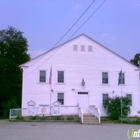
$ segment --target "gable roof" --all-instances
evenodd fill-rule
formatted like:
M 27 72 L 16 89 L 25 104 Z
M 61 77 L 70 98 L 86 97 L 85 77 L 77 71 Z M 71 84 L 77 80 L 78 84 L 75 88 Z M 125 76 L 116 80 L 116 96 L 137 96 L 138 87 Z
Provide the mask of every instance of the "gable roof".
M 61 47 L 67 43 L 68 43 L 76 39 L 77 38 L 81 37 L 79 36 L 84 36 L 89 39 L 103 47 L 105 49 L 117 56 L 121 58 L 122 59 L 136 68 L 140 69 L 140 68 L 131 63 L 127 60 L 113 51 L 109 49 L 103 45 L 96 41 L 90 37 L 86 35 L 84 34 L 85 33 L 81 34 L 63 43 L 53 48 L 51 48 L 51 49 L 36 57 L 25 63 L 20 65 L 20 67 L 24 67 L 25 65 L 26 64 L 40 57 L 42 57 L 39 59 L 41 59 L 48 53 L 60 47 Z

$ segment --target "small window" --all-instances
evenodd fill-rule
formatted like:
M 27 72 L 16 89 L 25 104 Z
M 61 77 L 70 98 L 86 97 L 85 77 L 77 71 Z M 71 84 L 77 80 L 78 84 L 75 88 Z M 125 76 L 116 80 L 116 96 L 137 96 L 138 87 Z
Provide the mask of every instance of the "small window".
M 125 74 L 121 72 L 119 74 L 119 84 L 125 84 Z
M 74 51 L 78 51 L 78 46 L 76 45 L 74 45 L 73 48 Z
M 102 97 L 103 100 L 102 102 L 104 106 L 105 104 L 108 99 L 108 94 L 103 94 L 103 99 Z
M 91 52 L 92 52 L 92 46 L 90 44 L 88 47 L 88 51 Z
M 88 92 L 78 92 L 78 94 L 88 94 Z
M 102 84 L 108 84 L 108 72 L 102 72 Z
M 57 82 L 60 83 L 64 83 L 64 71 L 58 71 L 58 75 L 57 79 L 58 77 Z
M 64 93 L 58 93 L 58 100 L 63 106 L 64 102 Z
M 85 51 L 85 45 L 81 45 L 81 51 Z
M 132 106 L 132 94 L 126 94 L 126 96 L 129 100 L 130 98 L 130 102 L 129 105 Z
M 40 80 L 38 81 L 42 82 L 46 82 L 46 71 L 40 71 Z

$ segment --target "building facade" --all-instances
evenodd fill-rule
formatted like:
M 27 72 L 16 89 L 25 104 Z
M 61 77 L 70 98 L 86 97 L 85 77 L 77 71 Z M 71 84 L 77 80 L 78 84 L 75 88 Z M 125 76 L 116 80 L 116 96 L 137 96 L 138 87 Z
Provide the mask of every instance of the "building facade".
M 77 114 L 77 107 L 81 106 L 84 114 L 89 114 L 92 107 L 99 108 L 101 116 L 107 116 L 106 112 L 103 106 L 104 103 L 108 97 L 119 96 L 126 96 L 131 99 L 131 111 L 130 116 L 134 116 L 138 114 L 140 110 L 140 94 L 139 89 L 140 83 L 138 67 L 133 65 L 123 58 L 105 47 L 91 38 L 83 34 L 82 34 L 45 53 L 20 66 L 23 70 L 22 97 L 22 108 L 28 108 L 28 114 L 37 114 L 42 113 L 50 115 L 49 114 L 51 110 L 51 115 L 64 114 Z M 118 82 L 119 74 L 122 69 L 122 80 L 120 85 Z

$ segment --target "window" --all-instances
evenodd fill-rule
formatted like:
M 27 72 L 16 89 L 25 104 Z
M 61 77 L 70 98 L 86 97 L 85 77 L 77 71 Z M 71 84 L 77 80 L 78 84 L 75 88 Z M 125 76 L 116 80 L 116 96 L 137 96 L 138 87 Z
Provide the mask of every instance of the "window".
M 130 98 L 130 102 L 129 105 L 133 106 L 132 105 L 132 94 L 126 94 L 126 96 L 129 100 Z
M 92 52 L 92 46 L 90 44 L 88 47 L 88 51 L 91 52 Z
M 119 84 L 125 84 L 125 74 L 123 73 L 119 73 Z
M 105 104 L 108 98 L 108 94 L 103 94 L 103 106 Z
M 108 72 L 102 72 L 102 83 L 104 84 L 108 84 Z
M 64 71 L 58 71 L 58 75 L 57 79 L 58 77 L 57 82 L 60 83 L 64 83 Z
M 64 93 L 58 93 L 58 100 L 63 106 L 64 102 Z
M 41 69 L 40 73 L 40 77 L 39 81 L 42 82 L 46 82 L 46 71 L 42 71 Z
M 88 94 L 88 92 L 78 92 L 78 94 Z
M 78 51 L 78 46 L 76 45 L 74 45 L 73 48 L 74 51 Z
M 85 51 L 85 45 L 81 45 L 81 51 Z

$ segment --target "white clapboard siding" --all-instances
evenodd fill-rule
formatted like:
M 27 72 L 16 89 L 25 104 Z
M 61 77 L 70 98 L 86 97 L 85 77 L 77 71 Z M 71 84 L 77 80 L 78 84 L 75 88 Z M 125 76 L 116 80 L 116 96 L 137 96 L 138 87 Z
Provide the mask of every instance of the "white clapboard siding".
M 50 69 L 52 65 L 52 87 L 53 91 L 52 96 L 52 100 L 51 102 L 55 102 L 57 99 L 57 92 L 64 92 L 64 105 L 70 106 L 71 105 L 77 105 L 78 96 L 78 92 L 88 92 L 89 101 L 89 105 L 94 105 L 101 109 L 101 116 L 107 115 L 105 111 L 102 104 L 102 94 L 107 93 L 111 96 L 121 95 L 121 88 L 118 84 L 118 75 L 121 69 L 125 73 L 125 77 L 126 83 L 123 87 L 123 97 L 128 93 L 132 94 L 133 103 L 132 107 L 132 111 L 130 115 L 135 116 L 140 109 L 140 97 L 138 91 L 138 72 L 133 69 L 137 69 L 137 67 L 131 64 L 127 61 L 113 52 L 109 50 L 95 41 L 83 34 L 55 48 L 20 66 L 23 68 L 23 73 L 22 96 L 22 108 L 27 108 L 28 107 L 27 103 L 31 100 L 36 103 L 36 107 L 42 104 L 50 104 L 50 85 L 48 83 L 49 81 Z M 62 69 L 65 73 L 65 84 L 57 84 L 57 71 Z M 39 70 L 46 70 L 46 83 L 39 83 Z M 108 72 L 109 76 L 109 85 L 102 85 L 102 72 Z M 73 46 L 78 45 L 78 51 L 73 51 Z M 85 51 L 81 51 L 81 45 L 85 45 Z M 90 44 L 92 47 L 92 52 L 87 51 Z M 85 81 L 85 86 L 82 86 L 81 84 L 83 77 Z M 72 114 L 65 108 L 63 108 L 66 112 Z

